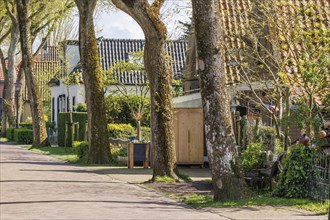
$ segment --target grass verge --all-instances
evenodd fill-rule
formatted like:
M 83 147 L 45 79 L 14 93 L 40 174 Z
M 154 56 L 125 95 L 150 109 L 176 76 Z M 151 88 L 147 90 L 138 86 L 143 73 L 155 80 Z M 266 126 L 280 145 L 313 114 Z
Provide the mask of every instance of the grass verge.
M 314 212 L 321 215 L 326 214 L 328 211 L 330 203 L 330 199 L 325 202 L 320 202 L 312 201 L 308 199 L 281 198 L 276 197 L 272 197 L 269 195 L 261 195 L 254 197 L 246 198 L 238 200 L 234 200 L 222 202 L 213 202 L 212 196 L 193 194 L 182 196 L 176 196 L 176 198 L 180 200 L 186 204 L 191 206 L 195 208 L 216 207 L 235 207 L 258 206 L 271 206 L 276 207 L 282 206 L 295 208 L 302 209 Z
M 67 148 L 55 146 L 51 146 L 53 147 L 34 148 L 30 149 L 32 151 L 46 155 L 50 155 L 61 160 L 72 163 L 80 163 L 80 161 L 77 155 L 72 152 L 72 148 Z
M 122 166 L 122 164 L 118 163 L 118 161 L 113 160 L 111 164 L 87 164 L 83 159 L 79 159 L 79 157 L 74 153 L 73 152 L 73 148 L 69 147 L 65 148 L 66 147 L 53 146 L 52 147 L 32 148 L 29 150 L 46 155 L 50 155 L 58 159 L 71 163 L 77 164 L 83 166 Z

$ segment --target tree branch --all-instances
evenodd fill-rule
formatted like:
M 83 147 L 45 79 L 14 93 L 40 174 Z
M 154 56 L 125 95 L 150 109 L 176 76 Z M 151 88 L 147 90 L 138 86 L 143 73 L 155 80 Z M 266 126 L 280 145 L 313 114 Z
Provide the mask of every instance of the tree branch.
M 7 13 L 11 19 L 11 22 L 12 20 L 14 26 L 17 26 L 18 24 L 15 14 L 14 13 L 15 9 L 13 6 L 12 9 L 14 11 L 11 11 L 9 7 L 8 0 L 4 0 Z

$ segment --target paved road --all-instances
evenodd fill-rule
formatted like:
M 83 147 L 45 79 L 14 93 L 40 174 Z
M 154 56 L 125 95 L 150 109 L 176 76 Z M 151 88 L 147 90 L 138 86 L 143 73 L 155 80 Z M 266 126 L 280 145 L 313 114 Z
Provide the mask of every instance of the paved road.
M 183 205 L 177 201 L 157 193 L 119 179 L 114 179 L 111 175 L 97 174 L 96 171 L 64 163 L 49 156 L 37 154 L 15 145 L 0 143 L 0 220 L 42 220 L 46 219 L 57 220 L 82 220 L 87 219 L 91 220 L 106 219 L 231 219 L 327 219 L 327 216 L 317 216 L 310 212 L 286 208 L 260 207 L 238 208 L 212 208 L 205 210 L 195 210 Z
M 87 171 L 81 167 L 66 164 L 48 156 L 37 154 L 14 145 L 9 145 L 1 143 L 0 150 L 1 160 L 0 167 L 1 175 L 0 220 L 29 219 L 33 220 L 56 219 L 75 219 L 80 220 L 87 219 L 91 220 L 102 219 L 219 219 L 219 215 L 191 209 L 174 200 L 138 186 L 117 181 L 112 179 L 106 175 L 101 175 Z

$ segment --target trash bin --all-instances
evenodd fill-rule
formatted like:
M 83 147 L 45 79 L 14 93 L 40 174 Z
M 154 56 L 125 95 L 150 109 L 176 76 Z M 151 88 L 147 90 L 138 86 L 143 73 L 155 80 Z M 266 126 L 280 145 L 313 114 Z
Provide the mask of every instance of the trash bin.
M 146 168 L 150 167 L 149 166 L 149 143 L 130 143 L 128 150 L 128 168 L 133 168 L 135 163 L 141 162 L 143 163 L 143 167 Z

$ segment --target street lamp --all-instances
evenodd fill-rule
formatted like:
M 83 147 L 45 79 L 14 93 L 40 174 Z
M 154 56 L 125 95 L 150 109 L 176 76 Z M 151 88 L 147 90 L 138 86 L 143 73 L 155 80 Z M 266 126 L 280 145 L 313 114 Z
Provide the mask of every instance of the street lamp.
M 15 93 L 16 109 L 16 128 L 18 128 L 19 122 L 18 111 L 19 113 L 19 95 L 21 88 L 22 84 L 18 79 L 15 84 Z

